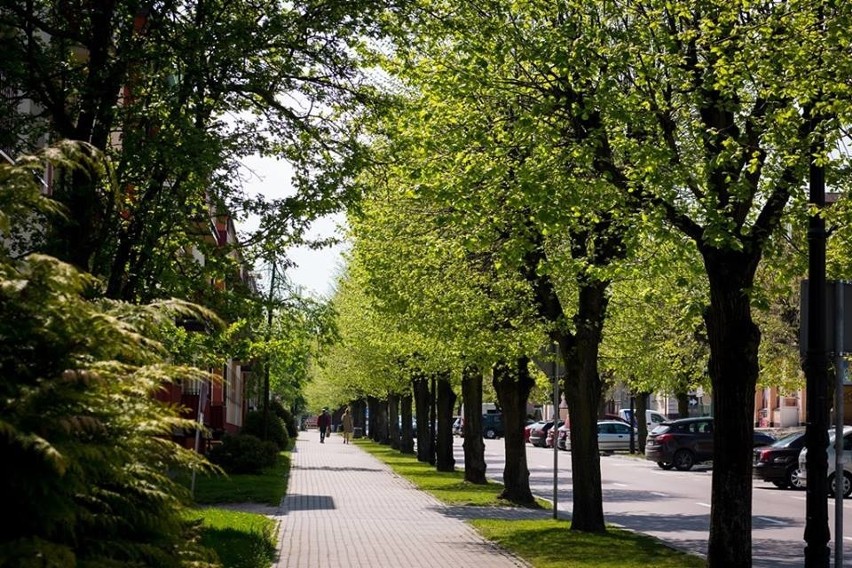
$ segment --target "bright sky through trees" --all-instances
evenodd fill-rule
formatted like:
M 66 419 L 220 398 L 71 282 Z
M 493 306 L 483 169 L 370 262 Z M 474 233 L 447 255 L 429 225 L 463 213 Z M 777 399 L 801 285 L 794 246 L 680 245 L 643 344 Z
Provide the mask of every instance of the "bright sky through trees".
M 315 250 L 305 246 L 289 248 L 287 253 L 296 266 L 287 270 L 287 277 L 292 283 L 302 288 L 306 293 L 316 296 L 330 296 L 336 275 L 342 262 L 341 256 L 346 247 L 345 245 L 335 245 Z M 255 156 L 243 160 L 243 174 L 245 191 L 252 195 L 261 194 L 269 198 L 277 198 L 292 194 L 292 188 L 290 182 L 291 168 L 285 161 Z M 344 220 L 344 215 L 333 215 L 317 220 L 308 235 L 312 238 L 326 238 L 341 235 L 337 228 Z M 246 231 L 256 226 L 256 220 L 251 219 L 238 225 L 238 231 Z

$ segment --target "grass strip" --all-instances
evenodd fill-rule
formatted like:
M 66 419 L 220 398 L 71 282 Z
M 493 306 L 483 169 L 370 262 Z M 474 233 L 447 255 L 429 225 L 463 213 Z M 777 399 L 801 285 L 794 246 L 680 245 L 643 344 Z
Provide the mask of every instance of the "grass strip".
M 355 442 L 363 449 L 389 465 L 396 473 L 410 481 L 420 489 L 428 492 L 443 502 L 450 505 L 475 506 L 513 506 L 511 502 L 498 498 L 503 488 L 501 484 L 490 482 L 484 485 L 473 484 L 465 481 L 463 472 L 438 472 L 432 465 L 417 461 L 414 456 L 403 454 L 387 446 L 381 445 L 365 439 L 360 439 Z
M 603 534 L 570 531 L 570 521 L 541 518 L 534 520 L 510 520 L 476 519 L 468 522 L 484 537 L 528 562 L 534 568 L 608 568 L 615 566 L 622 568 L 698 568 L 706 565 L 703 558 L 676 550 L 649 536 L 611 527 Z M 363 449 L 389 465 L 393 471 L 448 505 L 491 506 L 505 506 L 510 504 L 498 498 L 503 484 L 492 482 L 481 486 L 465 482 L 463 472 L 439 472 L 431 465 L 417 461 L 415 456 L 403 454 L 387 446 L 380 445 L 364 438 L 355 441 Z M 539 500 L 547 509 L 551 506 L 545 501 Z
M 201 544 L 215 551 L 225 568 L 268 568 L 277 558 L 276 539 L 277 522 L 263 515 L 215 508 L 196 509 L 192 513 L 193 517 L 202 520 Z
M 290 469 L 290 451 L 280 453 L 277 465 L 266 469 L 259 474 L 245 474 L 206 476 L 197 476 L 196 481 L 194 499 L 197 504 L 235 503 L 258 503 L 274 506 L 278 506 L 285 493 Z

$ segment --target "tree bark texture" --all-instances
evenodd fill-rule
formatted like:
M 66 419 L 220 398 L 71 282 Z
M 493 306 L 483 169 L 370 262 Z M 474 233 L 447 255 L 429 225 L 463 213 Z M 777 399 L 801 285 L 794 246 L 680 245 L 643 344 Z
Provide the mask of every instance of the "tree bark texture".
M 676 397 L 677 401 L 679 418 L 685 418 L 689 416 L 689 396 L 687 392 L 682 392 L 680 393 L 676 393 Z
M 528 369 L 529 359 L 523 357 L 514 361 L 514 368 L 502 361 L 493 367 L 492 382 L 503 412 L 505 457 L 505 463 L 503 476 L 504 488 L 500 497 L 524 506 L 532 506 L 536 504 L 529 485 L 529 475 L 524 437 L 524 429 L 528 396 L 534 384 Z
M 746 568 L 751 566 L 751 532 L 754 394 L 759 371 L 758 354 L 761 333 L 752 318 L 748 291 L 752 288 L 759 255 L 700 246 L 710 284 L 711 302 L 704 315 L 711 352 L 709 367 L 714 399 L 714 459 L 709 543 L 707 564 L 712 568 Z
M 388 405 L 387 400 L 379 400 L 377 407 L 377 435 L 378 439 L 376 441 L 384 445 L 388 445 L 390 442 L 389 428 L 388 411 Z
M 648 403 L 650 394 L 647 392 L 639 392 L 635 397 L 635 419 L 637 423 L 637 429 L 638 447 L 639 453 L 644 454 L 645 448 L 645 444 L 648 433 L 647 421 L 646 416 L 648 408 Z
M 479 367 L 469 365 L 464 368 L 462 376 L 463 424 L 462 433 L 463 437 L 464 463 L 464 475 L 465 481 L 476 484 L 486 484 L 486 462 L 484 456 L 484 443 L 482 437 L 481 411 L 482 407 L 482 386 L 483 382 L 482 371 Z
M 412 433 L 412 398 L 411 394 L 406 394 L 401 397 L 400 401 L 402 426 L 401 430 L 400 451 L 405 454 L 410 454 L 414 453 L 414 439 Z
M 602 385 L 598 368 L 598 355 L 608 300 L 606 294 L 609 283 L 600 281 L 581 282 L 577 314 L 574 319 L 576 328 L 575 335 L 558 334 L 558 341 L 564 360 L 566 371 L 563 387 L 569 409 L 573 491 L 573 509 L 572 530 L 602 533 L 606 531 L 602 502 L 600 459 L 597 432 L 597 412 L 602 394 Z
M 450 373 L 440 373 L 437 379 L 436 407 L 437 421 L 436 446 L 436 471 L 449 472 L 455 471 L 455 463 L 453 447 L 453 437 L 452 426 L 455 403 L 457 397 L 452 387 Z
M 428 379 L 425 376 L 419 375 L 413 381 L 413 386 L 415 409 L 417 428 L 417 460 L 423 462 L 429 462 L 432 454 L 432 442 L 429 418 L 429 413 L 431 396 L 430 396 Z
M 399 406 L 399 396 L 395 394 L 390 394 L 388 397 L 388 425 L 390 446 L 394 449 L 399 450 L 400 448 L 400 429 Z
M 379 402 L 377 398 L 370 396 L 367 397 L 368 419 L 368 434 L 370 439 L 376 442 L 380 440 L 378 428 L 379 429 L 378 417 L 379 413 L 378 406 L 379 408 Z

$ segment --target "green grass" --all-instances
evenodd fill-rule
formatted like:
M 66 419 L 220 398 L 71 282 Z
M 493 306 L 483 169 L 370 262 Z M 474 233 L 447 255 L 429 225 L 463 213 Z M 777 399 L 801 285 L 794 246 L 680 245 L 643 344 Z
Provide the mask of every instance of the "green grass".
M 483 536 L 526 560 L 535 568 L 610 568 L 614 566 L 621 568 L 688 568 L 705 566 L 704 559 L 674 550 L 650 537 L 610 527 L 605 535 L 570 531 L 570 520 L 522 520 L 514 521 L 477 519 L 470 522 Z
M 290 466 L 290 451 L 280 453 L 277 464 L 257 475 L 243 474 L 227 476 L 197 476 L 194 497 L 196 503 L 201 504 L 232 503 L 243 503 L 248 502 L 266 504 L 272 506 L 278 506 L 286 491 L 287 482 Z
M 199 508 L 192 511 L 192 516 L 202 521 L 201 544 L 214 550 L 225 568 L 268 568 L 276 558 L 276 536 L 277 522 L 263 515 L 217 508 Z M 196 478 L 194 497 L 196 504 L 257 503 L 272 506 L 278 506 L 286 491 L 290 468 L 290 451 L 280 453 L 277 464 L 256 475 L 242 474 L 227 476 L 200 476 Z
M 277 555 L 276 544 L 276 522 L 262 515 L 214 508 L 193 510 L 193 517 L 202 520 L 201 544 L 215 551 L 225 568 L 269 568 L 270 564 L 275 561 Z
M 416 460 L 414 456 L 402 454 L 388 446 L 380 445 L 364 439 L 360 439 L 355 442 L 363 449 L 389 465 L 397 473 L 410 481 L 419 488 L 428 492 L 449 505 L 484 506 L 512 506 L 510 502 L 498 498 L 504 486 L 490 482 L 485 485 L 479 485 L 466 482 L 462 471 L 448 472 L 437 472 L 433 466 Z M 548 503 L 540 500 L 539 506 L 548 507 Z
M 478 519 L 469 521 L 484 537 L 525 560 L 535 568 L 608 568 L 615 566 L 622 568 L 694 568 L 705 566 L 705 559 L 675 550 L 651 537 L 611 527 L 603 534 L 596 534 L 570 531 L 570 521 L 543 518 L 539 520 L 500 520 Z M 366 440 L 356 440 L 359 446 L 390 466 L 395 472 L 449 505 L 504 506 L 509 503 L 497 498 L 503 485 L 491 482 L 481 487 L 464 481 L 462 472 L 447 473 L 435 471 L 434 467 L 417 461 L 415 457 Z M 538 500 L 548 509 L 552 506 L 545 501 Z

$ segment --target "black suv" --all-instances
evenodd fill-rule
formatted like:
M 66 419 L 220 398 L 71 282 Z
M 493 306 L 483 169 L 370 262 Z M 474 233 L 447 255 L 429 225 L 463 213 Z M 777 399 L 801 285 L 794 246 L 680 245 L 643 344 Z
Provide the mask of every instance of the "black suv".
M 697 463 L 708 461 L 713 459 L 713 417 L 706 417 L 688 418 L 662 423 L 649 433 L 646 442 L 645 455 L 647 459 L 657 462 L 658 466 L 667 470 L 673 467 L 681 471 L 686 471 L 690 469 Z M 767 446 L 775 442 L 775 438 L 763 432 L 753 431 L 753 447 Z
M 682 419 L 662 423 L 649 433 L 646 441 L 645 452 L 646 459 L 657 462 L 658 466 L 665 470 L 673 467 L 681 471 L 686 471 L 690 469 L 697 463 L 712 460 L 713 454 L 713 417 L 700 417 Z
M 489 413 L 482 415 L 482 432 L 484 437 L 491 439 L 505 436 L 505 430 L 501 413 Z

